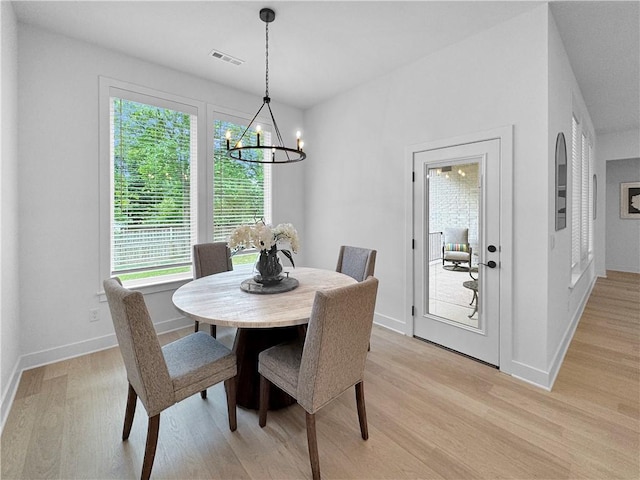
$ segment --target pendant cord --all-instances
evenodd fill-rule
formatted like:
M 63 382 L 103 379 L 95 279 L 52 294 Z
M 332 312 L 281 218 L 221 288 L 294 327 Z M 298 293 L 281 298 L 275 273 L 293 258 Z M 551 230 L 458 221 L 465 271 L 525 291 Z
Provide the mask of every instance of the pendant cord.
M 265 97 L 269 98 L 269 65 L 268 58 L 269 28 L 269 24 L 267 21 L 265 24 L 266 35 L 266 39 L 265 62 Z

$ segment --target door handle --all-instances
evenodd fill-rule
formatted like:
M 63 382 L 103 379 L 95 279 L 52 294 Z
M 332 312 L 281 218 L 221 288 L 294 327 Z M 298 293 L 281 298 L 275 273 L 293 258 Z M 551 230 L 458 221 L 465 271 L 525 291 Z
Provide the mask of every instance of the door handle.
M 497 264 L 495 261 L 492 260 L 486 263 L 479 263 L 480 265 L 484 265 L 489 267 L 490 268 L 496 268 Z

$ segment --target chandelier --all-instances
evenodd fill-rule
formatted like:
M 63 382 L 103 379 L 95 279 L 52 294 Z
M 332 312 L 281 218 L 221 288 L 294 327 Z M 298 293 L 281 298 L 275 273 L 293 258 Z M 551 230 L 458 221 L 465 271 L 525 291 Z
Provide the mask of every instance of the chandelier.
M 265 63 L 265 94 L 262 105 L 236 142 L 231 147 L 231 131 L 226 131 L 226 138 L 227 156 L 236 160 L 257 163 L 289 163 L 301 161 L 307 157 L 303 149 L 304 144 L 301 140 L 299 130 L 296 135 L 296 148 L 286 147 L 270 106 L 269 87 L 269 67 L 268 58 L 269 24 L 275 20 L 275 12 L 268 8 L 262 8 L 260 12 L 260 18 L 265 24 L 266 40 Z M 255 145 L 243 145 L 243 139 L 249 140 L 249 133 L 256 119 L 266 105 L 269 112 L 277 140 L 277 144 L 266 145 L 261 143 L 262 130 L 259 124 L 254 127 L 255 136 Z

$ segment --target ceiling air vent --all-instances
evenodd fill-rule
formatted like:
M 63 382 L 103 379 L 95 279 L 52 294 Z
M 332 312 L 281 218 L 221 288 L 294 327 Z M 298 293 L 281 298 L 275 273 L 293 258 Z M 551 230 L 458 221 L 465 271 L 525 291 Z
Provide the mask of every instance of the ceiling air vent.
M 240 59 L 224 53 L 220 51 L 214 49 L 208 54 L 212 57 L 237 66 L 242 65 L 245 61 Z

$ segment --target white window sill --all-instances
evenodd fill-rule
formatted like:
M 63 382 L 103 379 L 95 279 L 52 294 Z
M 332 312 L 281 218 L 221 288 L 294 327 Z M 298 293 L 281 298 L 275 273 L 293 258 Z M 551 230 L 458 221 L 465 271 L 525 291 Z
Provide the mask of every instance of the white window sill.
M 193 279 L 191 273 L 178 275 L 166 276 L 155 279 L 141 279 L 125 282 L 124 286 L 131 289 L 142 292 L 143 295 L 175 290 Z M 99 302 L 107 302 L 105 293 L 102 290 L 98 292 Z
M 583 276 L 589 269 L 589 267 L 593 261 L 594 257 L 591 253 L 588 258 L 579 265 L 573 268 L 569 288 L 573 290 L 579 282 Z
M 141 292 L 145 295 L 169 291 L 174 291 L 183 285 L 193 280 L 191 272 L 179 274 L 171 275 L 155 278 L 148 278 L 126 281 L 124 287 Z M 246 270 L 249 276 L 253 269 L 253 264 L 235 266 L 233 270 Z M 100 302 L 107 302 L 105 292 L 102 290 L 97 293 Z

